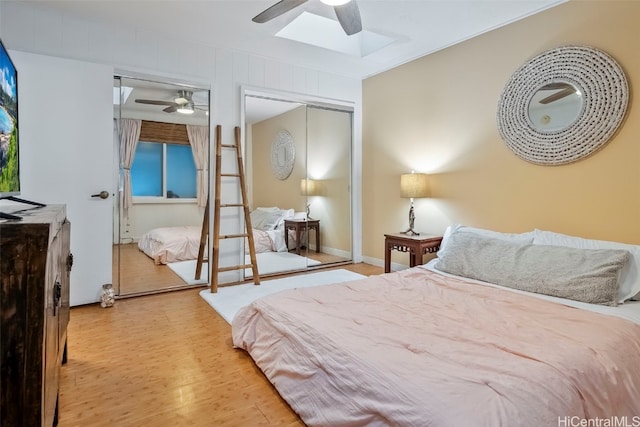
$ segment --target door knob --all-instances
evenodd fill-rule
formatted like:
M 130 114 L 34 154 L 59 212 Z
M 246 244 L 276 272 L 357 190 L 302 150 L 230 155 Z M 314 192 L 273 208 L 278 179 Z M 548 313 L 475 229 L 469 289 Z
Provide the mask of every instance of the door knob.
M 109 192 L 104 190 L 99 193 L 95 194 L 93 194 L 90 196 L 96 198 L 98 197 L 102 199 L 107 199 L 109 196 Z

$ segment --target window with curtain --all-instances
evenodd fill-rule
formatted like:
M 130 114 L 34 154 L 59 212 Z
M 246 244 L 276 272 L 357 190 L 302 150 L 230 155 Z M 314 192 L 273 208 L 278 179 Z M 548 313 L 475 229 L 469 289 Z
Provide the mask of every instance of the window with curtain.
M 170 199 L 195 199 L 197 194 L 196 189 L 196 169 L 190 145 L 139 141 L 136 148 L 135 155 L 131 169 L 131 184 L 133 197 L 148 197 Z

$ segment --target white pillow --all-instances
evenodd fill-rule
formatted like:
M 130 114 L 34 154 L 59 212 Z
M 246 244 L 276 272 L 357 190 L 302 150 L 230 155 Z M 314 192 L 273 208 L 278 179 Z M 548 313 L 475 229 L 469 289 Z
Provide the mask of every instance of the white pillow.
M 251 221 L 252 228 L 261 230 L 265 231 L 270 230 L 274 230 L 278 223 L 282 217 L 282 212 L 277 210 L 275 211 L 264 210 L 256 209 L 250 213 Z
M 280 215 L 281 215 L 276 224 L 274 229 L 280 229 L 284 228 L 284 223 L 285 219 L 289 219 L 293 217 L 295 213 L 294 209 L 289 209 L 285 210 L 279 210 Z
M 532 244 L 534 239 L 534 231 L 523 233 L 505 233 L 484 229 L 461 225 L 462 224 L 454 224 L 447 227 L 444 233 L 437 256 L 439 257 L 443 255 L 446 249 L 447 241 L 452 234 L 460 231 L 471 232 L 486 237 L 494 238 L 522 245 Z
M 274 230 L 283 228 L 284 220 L 294 216 L 294 209 L 289 209 L 283 210 L 277 207 L 258 207 L 253 211 L 251 213 L 251 219 L 253 228 L 263 230 Z
M 621 249 L 629 251 L 631 256 L 621 272 L 619 280 L 618 297 L 618 303 L 621 303 L 632 298 L 640 298 L 640 246 L 609 241 L 597 240 L 592 240 L 536 229 L 534 232 L 534 239 L 533 244 L 544 245 L 565 246 L 574 248 L 595 249 Z

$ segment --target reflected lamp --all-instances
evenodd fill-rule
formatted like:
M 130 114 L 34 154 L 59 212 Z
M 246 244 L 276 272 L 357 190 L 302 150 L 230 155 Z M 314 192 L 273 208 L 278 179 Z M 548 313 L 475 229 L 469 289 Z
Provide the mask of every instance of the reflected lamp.
M 319 183 L 317 180 L 307 179 L 302 179 L 300 183 L 300 191 L 301 195 L 306 197 L 319 195 Z M 307 219 L 312 219 L 310 216 L 310 201 L 306 205 L 306 213 Z
M 409 174 L 402 174 L 400 182 L 400 196 L 403 198 L 410 198 L 411 201 L 409 213 L 409 228 L 402 233 L 412 236 L 420 234 L 414 230 L 415 215 L 414 210 L 414 198 L 424 198 L 429 196 L 429 187 L 428 176 L 425 174 L 413 172 Z

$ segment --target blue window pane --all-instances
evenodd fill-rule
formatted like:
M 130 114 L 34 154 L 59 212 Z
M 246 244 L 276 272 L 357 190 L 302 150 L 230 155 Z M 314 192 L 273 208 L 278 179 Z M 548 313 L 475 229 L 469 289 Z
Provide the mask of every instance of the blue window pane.
M 196 198 L 196 169 L 193 157 L 191 146 L 187 145 L 167 144 L 167 162 L 166 166 L 167 198 Z
M 134 159 L 131 169 L 131 174 L 132 196 L 154 196 L 159 197 L 163 195 L 162 186 L 163 160 L 163 145 L 158 143 L 138 142 Z

